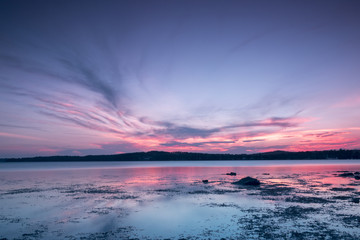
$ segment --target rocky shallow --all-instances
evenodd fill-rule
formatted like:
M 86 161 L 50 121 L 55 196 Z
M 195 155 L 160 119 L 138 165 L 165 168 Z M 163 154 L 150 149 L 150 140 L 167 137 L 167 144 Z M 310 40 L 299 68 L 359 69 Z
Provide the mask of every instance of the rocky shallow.
M 352 167 L 356 170 L 316 169 L 297 171 L 286 169 L 279 171 L 269 168 L 246 171 L 242 168 L 182 169 L 145 169 L 134 172 L 130 170 L 114 170 L 96 169 L 98 171 L 78 170 L 71 173 L 58 171 L 54 172 L 27 173 L 26 177 L 19 175 L 15 177 L 10 174 L 0 176 L 1 187 L 0 198 L 0 239 L 360 239 L 360 213 L 359 209 L 360 181 L 355 178 L 359 169 Z M 242 178 L 254 184 L 232 184 L 243 183 Z M 237 174 L 225 174 L 230 171 Z M 246 178 L 249 174 L 252 179 Z M 204 179 L 208 180 L 204 185 Z

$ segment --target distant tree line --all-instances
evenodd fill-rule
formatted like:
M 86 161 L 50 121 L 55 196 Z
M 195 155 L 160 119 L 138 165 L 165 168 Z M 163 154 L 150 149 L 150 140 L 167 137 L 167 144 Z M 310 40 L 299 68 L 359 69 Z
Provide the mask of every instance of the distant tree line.
M 360 159 L 360 150 L 345 150 L 341 149 L 339 150 L 316 151 L 296 152 L 278 151 L 250 154 L 216 154 L 200 153 L 178 152 L 166 152 L 160 151 L 140 152 L 111 155 L 99 155 L 77 156 L 57 156 L 43 157 L 1 159 L 0 161 L 7 162 L 45 162 L 68 161 L 168 161 L 191 160 L 295 160 L 318 159 Z

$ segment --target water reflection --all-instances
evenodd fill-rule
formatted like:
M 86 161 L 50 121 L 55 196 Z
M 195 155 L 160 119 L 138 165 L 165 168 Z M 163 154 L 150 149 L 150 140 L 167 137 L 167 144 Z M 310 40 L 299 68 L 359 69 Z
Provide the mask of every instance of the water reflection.
M 360 234 L 356 219 L 360 219 L 358 208 L 360 192 L 360 181 L 350 177 L 339 177 L 341 171 L 357 172 L 360 165 L 308 165 L 272 166 L 268 166 L 218 167 L 190 166 L 166 167 L 122 168 L 117 166 L 113 168 L 81 168 L 77 167 L 73 169 L 55 168 L 28 171 L 2 171 L 0 177 L 0 229 L 6 229 L 0 233 L 0 238 L 5 238 L 62 239 L 66 238 L 123 239 L 133 238 L 146 239 L 184 238 L 193 239 L 255 239 L 262 238 L 273 239 L 295 237 L 298 232 L 302 238 L 316 238 L 317 234 L 321 236 L 356 239 Z M 258 179 L 263 183 L 258 187 L 249 187 L 237 186 L 230 183 L 248 175 Z M 236 172 L 237 176 L 226 175 L 227 172 Z M 210 180 L 208 184 L 202 183 L 204 179 Z

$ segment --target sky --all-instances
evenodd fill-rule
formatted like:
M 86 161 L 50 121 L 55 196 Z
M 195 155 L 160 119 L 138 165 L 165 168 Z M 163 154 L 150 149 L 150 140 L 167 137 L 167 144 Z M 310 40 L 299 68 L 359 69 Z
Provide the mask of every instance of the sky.
M 94 155 L 157 150 L 217 153 L 253 153 L 277 150 L 296 151 L 339 149 L 360 149 L 360 0 L 295 1 L 188 0 L 78 1 L 1 0 L 0 5 L 0 157 L 24 157 L 58 155 Z

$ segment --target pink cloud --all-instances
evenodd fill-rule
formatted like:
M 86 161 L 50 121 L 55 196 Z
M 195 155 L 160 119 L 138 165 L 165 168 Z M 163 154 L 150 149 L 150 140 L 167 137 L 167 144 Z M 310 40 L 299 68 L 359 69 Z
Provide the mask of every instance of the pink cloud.
M 37 137 L 24 135 L 20 134 L 8 133 L 4 132 L 0 132 L 0 136 L 14 138 L 16 138 L 30 140 L 37 140 L 39 141 L 44 140 L 44 139 Z

